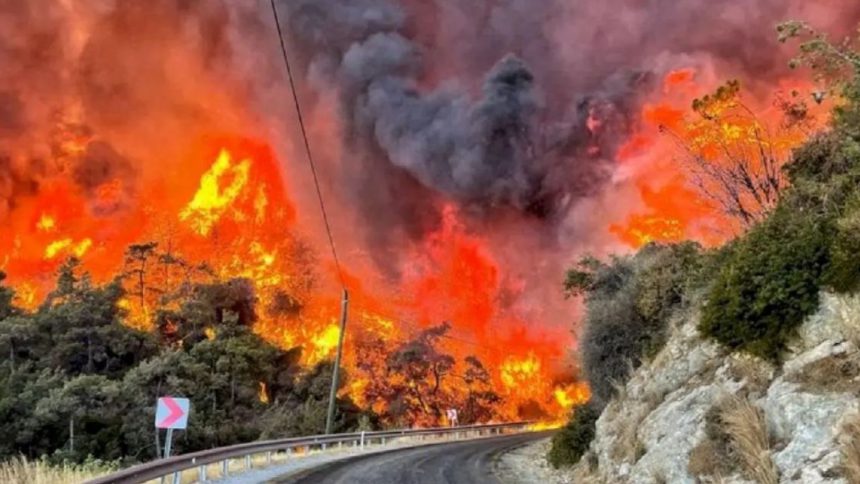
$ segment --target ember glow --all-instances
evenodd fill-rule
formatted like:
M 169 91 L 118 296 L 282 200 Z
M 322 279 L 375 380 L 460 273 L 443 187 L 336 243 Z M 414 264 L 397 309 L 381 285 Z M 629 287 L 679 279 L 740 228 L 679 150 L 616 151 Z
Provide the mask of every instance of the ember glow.
M 437 346 L 458 361 L 443 385 L 456 406 L 488 388 L 500 397 L 489 418 L 563 422 L 571 407 L 590 398 L 575 369 L 579 302 L 564 300 L 560 286 L 566 266 L 579 257 L 692 238 L 711 246 L 738 231 L 695 190 L 677 159 L 678 146 L 666 129 L 706 154 L 725 140 L 743 144 L 750 126 L 728 122 L 714 132 L 695 122 L 690 103 L 732 77 L 742 79 L 746 103 L 765 123 L 777 123 L 776 93 L 808 92 L 813 84 L 782 67 L 789 56 L 769 44 L 768 25 L 795 14 L 846 26 L 860 16 L 856 2 L 831 0 L 831 6 L 808 12 L 803 1 L 763 2 L 758 15 L 744 15 L 733 29 L 690 25 L 689 8 L 701 19 L 716 19 L 713 2 L 688 2 L 668 10 L 661 2 L 586 3 L 573 12 L 570 2 L 550 1 L 525 9 L 490 3 L 474 10 L 458 1 L 446 8 L 392 0 L 365 0 L 358 9 L 343 0 L 295 0 L 277 2 L 288 21 L 286 38 L 296 63 L 301 98 L 351 302 L 346 337 L 347 396 L 380 411 L 401 377 L 385 372 L 387 354 L 444 322 L 451 324 Z M 340 277 L 329 254 L 268 7 L 252 2 L 83 2 L 38 0 L 0 5 L 0 23 L 7 37 L 0 44 L 0 87 L 0 269 L 8 273 L 22 308 L 35 309 L 44 299 L 61 264 L 75 256 L 99 283 L 121 274 L 145 275 L 146 280 L 125 277 L 127 324 L 151 331 L 162 296 L 186 284 L 239 278 L 250 281 L 257 301 L 255 331 L 276 346 L 302 348 L 301 363 L 309 367 L 332 357 L 339 337 Z M 607 35 L 604 8 L 625 12 L 629 32 Z M 762 53 L 736 52 L 735 31 L 747 32 Z M 781 140 L 775 149 L 785 154 L 816 128 Z M 405 424 L 443 424 L 439 415 L 427 413 Z M 710 33 L 707 39 L 679 34 L 677 26 Z M 269 399 L 264 382 L 260 382 L 260 401 Z M 218 338 L 214 328 L 205 328 L 206 338 Z M 487 25 L 478 38 L 472 25 Z

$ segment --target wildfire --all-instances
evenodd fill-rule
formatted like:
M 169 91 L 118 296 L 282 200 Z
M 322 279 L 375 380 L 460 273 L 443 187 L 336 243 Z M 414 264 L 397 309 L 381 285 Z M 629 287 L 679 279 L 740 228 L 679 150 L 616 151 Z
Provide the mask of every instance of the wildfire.
M 258 397 L 259 401 L 264 404 L 269 404 L 269 399 L 266 382 L 258 382 L 259 386 Z
M 189 204 L 179 215 L 180 220 L 187 221 L 196 233 L 207 237 L 215 224 L 240 194 L 248 181 L 248 174 L 251 163 L 247 158 L 234 165 L 230 153 L 226 150 L 221 150 L 215 163 L 201 178 L 200 187 Z M 255 199 L 255 209 L 258 203 Z M 264 202 L 261 209 L 265 209 Z
M 804 13 L 839 30 L 857 25 L 858 2 L 764 2 L 720 28 L 707 9 L 689 25 L 668 24 L 661 2 L 620 2 L 630 22 L 595 36 L 588 23 L 602 12 L 598 1 L 572 16 L 563 2 L 544 2 L 530 14 L 558 20 L 540 45 L 586 43 L 588 48 L 544 57 L 510 43 L 506 29 L 487 29 L 477 49 L 462 49 L 452 63 L 444 49 L 426 49 L 422 42 L 454 46 L 457 31 L 426 20 L 448 15 L 427 2 L 383 2 L 390 18 L 350 16 L 350 1 L 333 1 L 324 11 L 283 3 L 295 25 L 316 21 L 327 28 L 291 30 L 297 73 L 309 83 L 298 93 L 313 148 L 343 273 L 334 269 L 307 167 L 286 157 L 302 148 L 287 88 L 273 28 L 262 29 L 258 2 L 93 2 L 62 0 L 45 9 L 24 1 L 4 1 L 2 54 L 9 67 L 0 70 L 0 264 L 24 309 L 36 310 L 53 286 L 57 269 L 70 257 L 79 258 L 95 285 L 120 277 L 126 293 L 120 303 L 125 324 L 147 330 L 176 328 L 180 321 L 159 318 L 187 301 L 188 293 L 234 282 L 254 305 L 246 320 L 263 339 L 285 349 L 301 348 L 299 363 L 307 369 L 331 357 L 341 336 L 345 337 L 346 396 L 378 408 L 380 400 L 408 399 L 389 391 L 406 376 L 390 376 L 392 353 L 434 326 L 450 325 L 434 344 L 435 370 L 446 373 L 439 405 L 455 405 L 489 392 L 502 398 L 484 418 L 560 420 L 589 395 L 567 363 L 576 342 L 568 326 L 577 319 L 577 305 L 564 301 L 560 284 L 566 263 L 590 248 L 601 254 L 625 246 L 694 239 L 711 246 L 735 234 L 738 227 L 705 198 L 679 160 L 679 146 L 716 163 L 726 150 L 752 148 L 766 127 L 779 126 L 783 104 L 793 105 L 809 87 L 779 69 L 785 53 L 768 44 L 762 28 L 787 12 Z M 781 157 L 816 130 L 814 125 L 773 131 L 763 145 Z M 729 90 L 691 111 L 690 105 L 735 73 L 752 84 L 750 107 Z M 341 281 L 351 295 L 346 335 L 339 332 Z M 504 5 L 489 11 L 496 26 L 523 13 Z M 427 55 L 389 56 L 390 36 L 404 53 L 426 51 Z M 423 424 L 440 423 L 440 417 L 421 403 Z M 688 42 L 680 35 L 684 26 L 702 31 Z M 528 39 L 537 23 L 524 21 L 520 37 Z M 642 29 L 660 24 L 641 48 Z M 201 328 L 208 339 L 217 338 L 216 327 Z M 370 342 L 366 354 L 358 354 L 358 342 Z M 500 58 L 511 49 L 524 58 Z M 262 381 L 260 401 L 269 396 Z
M 21 283 L 16 286 L 15 304 L 20 307 L 30 310 L 32 310 L 36 308 L 40 302 L 39 297 L 40 295 L 38 290 L 33 285 L 25 283 Z
M 70 238 L 66 238 L 49 243 L 45 249 L 44 254 L 45 259 L 51 260 L 63 255 L 73 255 L 79 258 L 83 257 L 85 255 L 92 245 L 92 240 L 88 238 L 76 242 Z
M 36 226 L 40 231 L 47 232 L 54 231 L 56 223 L 54 218 L 46 214 L 42 214 L 39 219 Z
M 758 155 L 763 152 L 781 163 L 787 160 L 791 151 L 802 143 L 823 124 L 822 108 L 813 113 L 799 99 L 801 92 L 811 91 L 811 87 L 796 81 L 783 83 L 780 90 L 772 93 L 774 99 L 771 104 L 748 106 L 741 101 L 741 85 L 732 81 L 709 94 L 710 85 L 699 81 L 696 69 L 678 69 L 665 75 L 662 90 L 657 98 L 643 106 L 641 114 L 642 125 L 619 150 L 619 159 L 633 174 L 633 183 L 641 200 L 642 207 L 639 211 L 627 214 L 625 220 L 610 224 L 609 231 L 629 246 L 637 248 L 651 242 L 675 242 L 692 239 L 709 246 L 719 244 L 740 230 L 738 222 L 728 217 L 720 203 L 705 195 L 720 192 L 720 185 L 704 176 L 691 176 L 691 167 L 682 160 L 686 157 L 698 157 L 718 166 L 742 160 L 750 171 L 760 170 Z M 702 96 L 694 102 L 692 112 L 688 106 L 696 96 Z
M 534 353 L 529 353 L 526 357 L 522 358 L 510 357 L 502 363 L 500 370 L 501 380 L 507 388 L 511 389 L 534 382 L 534 378 L 539 375 L 541 368 L 540 362 Z
M 152 204 L 133 207 L 105 230 L 104 220 L 87 213 L 108 213 L 103 208 L 122 198 L 128 184 L 118 178 L 101 181 L 88 200 L 65 180 L 50 180 L 40 199 L 28 207 L 27 230 L 19 230 L 22 239 L 0 241 L 9 248 L 5 266 L 17 280 L 17 301 L 28 309 L 37 306 L 51 281 L 44 277 L 70 256 L 81 258 L 96 280 L 107 280 L 121 270 L 138 272 L 146 281 L 126 279 L 128 295 L 121 302 L 130 326 L 150 329 L 162 296 L 186 283 L 205 282 L 207 277 L 250 280 L 258 304 L 254 330 L 266 340 L 285 348 L 302 347 L 301 363 L 309 367 L 333 356 L 339 338 L 337 290 L 325 281 L 334 280 L 334 271 L 310 258 L 293 203 L 283 182 L 281 167 L 265 144 L 235 139 L 219 140 L 214 147 L 209 139 L 185 155 L 195 174 L 184 172 L 172 183 L 170 196 L 163 196 L 157 184 L 149 188 Z M 564 420 L 571 408 L 589 399 L 586 385 L 565 380 L 556 364 L 566 347 L 565 336 L 533 334 L 527 330 L 531 321 L 515 312 L 502 310 L 502 297 L 522 291 L 522 281 L 503 273 L 484 239 L 466 229 L 457 205 L 445 204 L 440 225 L 403 251 L 404 271 L 396 288 L 367 277 L 366 268 L 345 275 L 353 299 L 344 362 L 350 378 L 343 392 L 360 404 L 381 405 L 366 396 L 373 388 L 369 375 L 356 370 L 365 362 L 356 354 L 354 338 L 377 337 L 389 351 L 425 328 L 450 319 L 453 333 L 441 340 L 442 349 L 459 359 L 452 373 L 463 375 L 465 358 L 475 355 L 488 370 L 487 385 L 504 398 L 496 408 L 494 418 L 536 418 L 550 425 Z M 610 231 L 633 247 L 656 241 L 677 241 L 702 232 L 701 221 L 710 217 L 709 209 L 676 171 L 655 180 L 642 176 L 635 183 L 646 209 L 610 226 Z M 718 132 L 705 132 L 686 123 L 682 110 L 669 103 L 646 105 L 642 119 L 662 126 L 689 127 L 690 136 L 718 136 L 740 141 L 749 136 L 749 130 L 736 125 L 721 125 Z M 662 142 L 644 132 L 634 134 L 622 150 L 624 163 L 634 163 Z M 692 71 L 666 77 L 665 92 L 688 91 L 694 83 Z M 454 377 L 444 385 L 449 394 L 466 400 L 468 393 Z M 86 139 L 76 139 L 64 156 L 74 157 L 86 152 Z M 369 367 L 384 372 L 388 354 L 383 349 Z M 152 247 L 141 246 L 137 254 L 123 253 L 126 247 L 152 241 Z M 267 403 L 266 382 L 261 382 L 259 401 Z M 439 424 L 438 417 L 428 414 L 422 424 Z M 205 328 L 206 338 L 216 338 L 215 329 Z
M 313 360 L 318 361 L 323 359 L 332 354 L 333 350 L 337 347 L 340 333 L 339 327 L 335 324 L 330 324 L 323 329 L 321 333 L 311 338 L 314 350 Z
M 570 409 L 577 405 L 585 403 L 590 399 L 591 395 L 590 390 L 587 385 L 580 383 L 576 383 L 561 387 L 556 387 L 553 393 L 556 400 L 560 406 L 566 409 Z

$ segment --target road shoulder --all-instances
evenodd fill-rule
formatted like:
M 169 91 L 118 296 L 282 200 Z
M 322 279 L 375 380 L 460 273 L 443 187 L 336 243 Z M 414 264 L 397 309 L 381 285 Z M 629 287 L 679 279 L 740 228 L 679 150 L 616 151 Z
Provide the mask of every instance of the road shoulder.
M 502 454 L 496 462 L 494 471 L 498 479 L 504 484 L 572 484 L 573 480 L 570 472 L 566 471 L 553 469 L 545 459 L 550 446 L 550 437 L 520 446 Z

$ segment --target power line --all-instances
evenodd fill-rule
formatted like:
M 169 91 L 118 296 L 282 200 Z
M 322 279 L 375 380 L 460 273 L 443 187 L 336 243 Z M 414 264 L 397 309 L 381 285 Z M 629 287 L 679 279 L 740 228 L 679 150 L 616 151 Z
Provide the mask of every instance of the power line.
M 325 227 L 339 279 L 341 285 L 345 291 L 346 286 L 336 249 L 322 193 L 305 126 L 303 115 L 298 97 L 284 38 L 275 2 L 275 0 L 271 0 L 271 6 L 279 39 L 280 47 L 297 113 L 298 120 L 308 162 L 311 170 L 316 191 Z
M 316 191 L 325 227 L 341 285 L 345 288 L 345 283 L 336 250 L 332 233 L 319 182 L 318 176 L 308 138 L 303 116 L 287 51 L 277 9 L 274 0 L 269 0 L 272 10 L 279 39 L 279 43 L 295 106 L 308 162 L 311 170 Z M 481 347 L 487 347 L 486 343 L 456 337 L 451 334 L 444 334 L 439 337 Z M 409 326 L 411 330 L 423 331 L 428 328 L 419 328 L 405 321 L 400 321 L 402 325 Z
M 333 430 L 336 407 L 336 397 L 339 384 L 339 370 L 342 356 L 347 317 L 349 298 L 334 241 L 311 150 L 299 101 L 276 6 L 275 0 L 271 0 L 271 6 L 276 26 L 280 47 L 296 109 L 307 158 L 311 171 L 328 239 L 338 275 L 342 288 L 342 301 L 340 327 L 336 357 L 334 362 L 326 417 L 325 434 L 331 434 Z

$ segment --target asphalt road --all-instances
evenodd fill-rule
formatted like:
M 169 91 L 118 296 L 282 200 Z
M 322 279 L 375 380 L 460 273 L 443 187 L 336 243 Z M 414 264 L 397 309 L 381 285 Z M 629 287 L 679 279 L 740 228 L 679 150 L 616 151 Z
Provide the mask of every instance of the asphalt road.
M 270 482 L 285 484 L 445 484 L 501 484 L 493 473 L 494 459 L 506 451 L 547 436 L 546 431 L 537 433 L 520 434 L 461 442 L 438 444 L 350 458 L 321 466 L 299 474 L 274 480 Z

